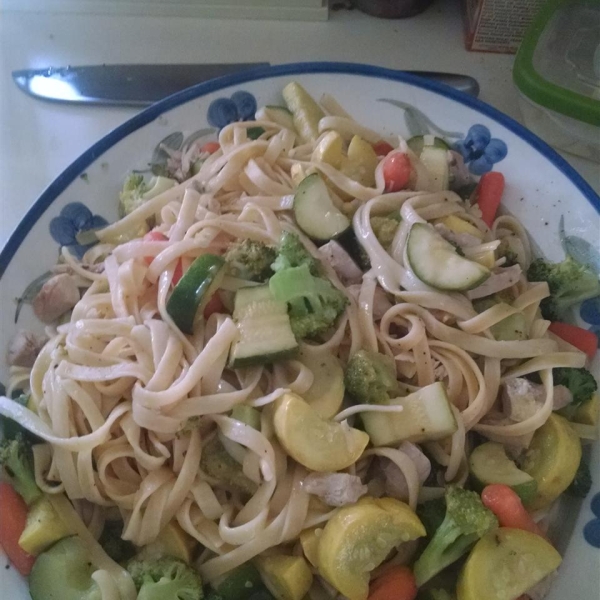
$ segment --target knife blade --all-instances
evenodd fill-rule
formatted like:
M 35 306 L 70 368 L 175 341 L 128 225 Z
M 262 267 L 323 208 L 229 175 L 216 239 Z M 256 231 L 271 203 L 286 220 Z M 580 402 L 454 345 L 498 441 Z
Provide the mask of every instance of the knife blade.
M 33 97 L 51 101 L 92 105 L 141 107 L 147 106 L 168 96 L 194 85 L 214 78 L 247 70 L 270 66 L 267 62 L 249 63 L 175 64 L 136 64 L 73 66 L 54 68 L 17 70 L 12 73 L 14 82 L 23 91 Z M 407 71 L 407 72 L 444 83 L 476 97 L 479 92 L 479 85 L 475 79 L 464 75 L 424 71 Z

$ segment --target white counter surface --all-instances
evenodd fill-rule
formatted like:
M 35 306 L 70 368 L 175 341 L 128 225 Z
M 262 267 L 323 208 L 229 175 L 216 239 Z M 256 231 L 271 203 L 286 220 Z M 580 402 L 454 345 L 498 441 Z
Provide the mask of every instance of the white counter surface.
M 376 19 L 355 11 L 332 12 L 329 22 L 238 21 L 140 17 L 55 15 L 44 13 L 0 13 L 0 245 L 4 244 L 12 230 L 41 192 L 68 164 L 100 137 L 133 115 L 136 110 L 51 104 L 30 98 L 16 88 L 9 74 L 16 69 L 79 64 L 154 62 L 229 62 L 268 61 L 274 64 L 299 61 L 326 60 L 369 63 L 390 68 L 457 72 L 474 76 L 481 85 L 480 98 L 520 121 L 516 93 L 510 77 L 514 56 L 466 52 L 464 48 L 460 15 L 455 0 L 438 0 L 428 11 L 412 19 L 388 21 Z M 566 158 L 596 190 L 600 192 L 600 170 L 597 164 L 564 154 Z

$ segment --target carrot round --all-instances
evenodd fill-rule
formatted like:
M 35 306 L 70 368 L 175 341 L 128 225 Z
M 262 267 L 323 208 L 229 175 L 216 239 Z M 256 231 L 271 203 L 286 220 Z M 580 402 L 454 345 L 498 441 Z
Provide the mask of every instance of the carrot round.
M 484 505 L 495 514 L 501 527 L 520 529 L 531 532 L 546 538 L 544 533 L 524 507 L 518 495 L 509 486 L 502 484 L 492 484 L 485 487 L 481 495 L 481 498 Z
M 27 576 L 31 570 L 36 557 L 27 553 L 19 546 L 18 541 L 25 527 L 28 509 L 26 504 L 19 494 L 7 482 L 0 482 L 0 543 L 10 561 L 23 576 Z
M 418 592 L 414 576 L 411 570 L 405 566 L 399 566 L 391 569 L 373 581 L 371 585 L 368 600 L 414 600 Z
M 554 334 L 573 346 L 585 353 L 592 360 L 598 349 L 598 335 L 589 330 L 566 323 L 560 322 L 552 322 L 548 329 Z
M 502 173 L 494 172 L 485 173 L 481 178 L 475 193 L 478 204 L 482 214 L 482 219 L 490 228 L 495 220 L 496 214 L 501 201 L 505 186 L 505 179 Z
M 200 149 L 201 152 L 206 152 L 212 154 L 219 150 L 220 146 L 219 142 L 213 141 L 209 141 L 211 142 L 206 142 Z

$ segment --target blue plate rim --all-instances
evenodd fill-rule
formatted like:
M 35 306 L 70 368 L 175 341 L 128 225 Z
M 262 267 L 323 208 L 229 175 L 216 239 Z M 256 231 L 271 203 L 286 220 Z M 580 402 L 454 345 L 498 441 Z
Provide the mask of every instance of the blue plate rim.
M 480 100 L 443 84 L 405 72 L 361 63 L 323 61 L 319 62 L 299 62 L 259 68 L 217 78 L 193 86 L 157 102 L 126 121 L 108 133 L 71 163 L 42 193 L 26 213 L 10 236 L 0 254 L 0 280 L 24 240 L 35 224 L 61 193 L 95 161 L 114 145 L 135 131 L 150 123 L 169 110 L 205 95 L 233 85 L 279 76 L 312 73 L 339 73 L 360 75 L 402 82 L 431 91 L 460 103 L 496 121 L 526 142 L 545 157 L 575 185 L 591 205 L 600 213 L 600 197 L 572 166 L 545 142 L 525 127 L 499 110 Z

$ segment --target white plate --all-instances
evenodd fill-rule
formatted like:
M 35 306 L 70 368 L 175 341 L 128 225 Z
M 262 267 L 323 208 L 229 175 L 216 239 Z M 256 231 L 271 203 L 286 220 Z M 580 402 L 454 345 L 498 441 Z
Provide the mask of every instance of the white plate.
M 280 66 L 214 80 L 187 90 L 154 105 L 107 135 L 79 158 L 49 186 L 16 229 L 0 256 L 0 330 L 4 344 L 19 326 L 33 327 L 31 308 L 25 303 L 15 325 L 15 298 L 21 296 L 32 281 L 55 263 L 60 242 L 67 243 L 75 230 L 92 226 L 91 214 L 113 222 L 117 217 L 117 196 L 125 175 L 133 168 L 145 169 L 153 158 L 161 160 L 154 148 L 169 135 L 170 144 L 211 126 L 206 116 L 210 105 L 217 112 L 232 105 L 222 101 L 241 89 L 255 96 L 258 105 L 282 103 L 280 91 L 289 80 L 296 79 L 317 97 L 326 92 L 333 94 L 358 121 L 387 135 L 397 132 L 405 136 L 432 132 L 466 144 L 467 158 L 475 171 L 492 166 L 488 159 L 505 157 L 493 167 L 508 179 L 503 205 L 522 222 L 545 257 L 556 261 L 564 259 L 565 249 L 599 269 L 600 198 L 560 156 L 527 130 L 490 106 L 440 85 L 394 71 L 363 65 L 331 63 L 306 63 Z M 593 490 L 583 502 L 564 501 L 555 536 L 564 560 L 549 600 L 595 600 L 600 588 L 600 446 L 586 449 L 592 454 Z M 29 598 L 26 585 L 13 568 L 0 570 L 0 588 L 3 598 L 22 600 Z M 578 316 L 579 324 L 600 331 L 600 311 L 588 303 Z M 597 354 L 592 368 L 598 376 L 600 361 Z M 1 365 L 0 380 L 6 381 L 6 365 Z M 72 203 L 84 203 L 88 210 Z M 208 139 L 215 134 L 204 132 Z M 492 141 L 486 144 L 489 131 Z

